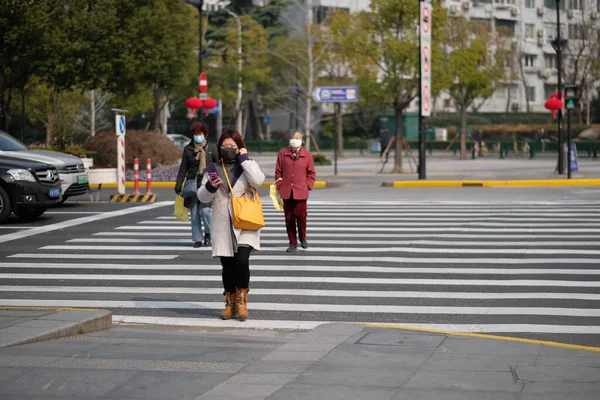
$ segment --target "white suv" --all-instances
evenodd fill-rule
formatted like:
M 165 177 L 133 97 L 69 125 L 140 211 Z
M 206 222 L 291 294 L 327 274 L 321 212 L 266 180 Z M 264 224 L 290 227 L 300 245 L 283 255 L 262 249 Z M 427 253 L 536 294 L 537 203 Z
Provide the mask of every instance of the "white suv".
M 57 168 L 61 182 L 62 201 L 65 201 L 68 197 L 82 195 L 89 191 L 88 175 L 80 158 L 67 154 L 53 151 L 39 150 L 30 150 L 22 143 L 7 133 L 0 131 L 0 155 L 40 162 L 52 165 Z

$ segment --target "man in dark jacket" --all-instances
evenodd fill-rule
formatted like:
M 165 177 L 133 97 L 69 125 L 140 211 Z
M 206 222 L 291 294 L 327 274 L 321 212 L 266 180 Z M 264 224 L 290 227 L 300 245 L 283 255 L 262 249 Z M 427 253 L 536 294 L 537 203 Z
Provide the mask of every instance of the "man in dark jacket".
M 210 232 L 212 215 L 211 214 L 211 204 L 204 204 L 199 202 L 196 194 L 196 190 L 207 166 L 219 160 L 218 152 L 215 144 L 206 142 L 209 131 L 207 125 L 201 122 L 194 122 L 189 129 L 192 136 L 191 142 L 184 148 L 181 162 L 175 186 L 175 191 L 177 195 L 181 195 L 185 198 L 184 203 L 185 207 L 189 209 L 191 214 L 192 238 L 195 248 L 200 247 L 203 245 L 207 246 L 211 245 L 211 239 Z M 205 235 L 203 241 L 202 232 L 202 223 L 204 223 Z

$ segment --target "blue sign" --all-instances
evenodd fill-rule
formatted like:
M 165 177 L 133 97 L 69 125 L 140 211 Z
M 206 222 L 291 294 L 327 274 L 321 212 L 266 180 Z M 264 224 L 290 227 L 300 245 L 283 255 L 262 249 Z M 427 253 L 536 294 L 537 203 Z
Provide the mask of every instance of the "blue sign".
M 272 117 L 267 115 L 268 116 L 264 116 L 264 124 L 267 125 L 271 125 L 272 123 Z
M 126 129 L 125 117 L 122 115 L 118 117 L 117 135 L 125 135 Z
M 571 172 L 579 172 L 578 163 L 578 159 L 576 145 L 572 143 L 571 148 L 571 163 L 569 167 Z
M 312 96 L 315 102 L 343 103 L 358 102 L 358 88 L 355 86 L 343 86 L 339 87 L 316 87 L 313 91 Z

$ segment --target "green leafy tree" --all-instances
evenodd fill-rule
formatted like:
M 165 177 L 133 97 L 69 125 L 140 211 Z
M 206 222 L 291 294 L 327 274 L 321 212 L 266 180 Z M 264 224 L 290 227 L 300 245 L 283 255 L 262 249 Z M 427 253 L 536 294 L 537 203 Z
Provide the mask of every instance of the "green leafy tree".
M 110 87 L 113 92 L 122 96 L 132 96 L 141 88 L 152 92 L 154 120 L 154 130 L 160 129 L 160 111 L 179 88 L 188 84 L 190 75 L 197 72 L 197 65 L 194 50 L 197 40 L 192 7 L 179 0 L 146 0 L 134 7 L 129 4 L 124 4 L 118 13 L 123 16 L 118 25 L 120 52 L 113 66 L 115 72 Z
M 394 173 L 402 173 L 402 152 L 404 135 L 402 117 L 404 111 L 418 95 L 419 86 L 418 71 L 419 62 L 418 35 L 417 29 L 419 9 L 418 2 L 406 0 L 372 0 L 368 10 L 354 14 L 348 17 L 341 15 L 334 17 L 332 24 L 334 34 L 341 43 L 342 50 L 352 62 L 352 72 L 360 86 L 361 94 L 367 104 L 390 105 L 394 110 L 396 123 Z M 438 0 L 433 4 L 433 29 L 435 30 L 442 8 Z M 432 80 L 437 78 L 432 74 Z
M 466 146 L 466 136 L 467 114 L 468 109 L 477 99 L 486 98 L 492 95 L 508 73 L 506 60 L 511 58 L 513 54 L 510 41 L 491 34 L 487 29 L 483 28 L 478 24 L 461 17 L 456 17 L 449 20 L 445 27 L 445 39 L 441 62 L 445 65 L 452 80 L 447 92 L 455 102 L 461 116 L 460 159 L 467 159 Z

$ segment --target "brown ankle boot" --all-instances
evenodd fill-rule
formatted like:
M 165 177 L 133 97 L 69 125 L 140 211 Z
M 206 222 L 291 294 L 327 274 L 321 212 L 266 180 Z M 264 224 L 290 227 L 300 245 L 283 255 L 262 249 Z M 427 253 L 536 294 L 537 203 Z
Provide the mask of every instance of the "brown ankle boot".
M 236 291 L 235 296 L 237 308 L 237 314 L 240 321 L 245 321 L 248 317 L 247 299 L 249 291 L 249 288 L 243 289 L 239 289 L 239 287 Z
M 221 312 L 221 317 L 223 320 L 227 320 L 231 318 L 236 312 L 236 293 L 234 293 L 224 292 L 225 305 L 225 309 Z

